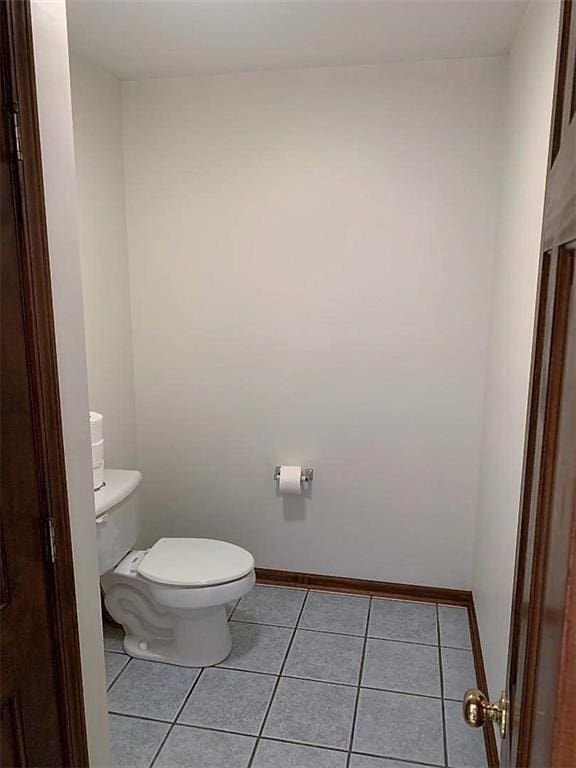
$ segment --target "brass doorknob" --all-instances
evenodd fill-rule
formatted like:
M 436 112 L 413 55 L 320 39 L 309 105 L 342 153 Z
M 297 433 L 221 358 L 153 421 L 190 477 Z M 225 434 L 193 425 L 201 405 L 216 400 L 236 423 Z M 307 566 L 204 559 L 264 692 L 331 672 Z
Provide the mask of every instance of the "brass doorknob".
M 465 692 L 463 703 L 463 713 L 464 719 L 469 726 L 477 728 L 482 727 L 488 722 L 494 722 L 498 724 L 502 738 L 506 735 L 507 718 L 508 710 L 508 700 L 503 690 L 500 699 L 496 702 L 490 703 L 485 694 L 477 689 L 470 689 Z

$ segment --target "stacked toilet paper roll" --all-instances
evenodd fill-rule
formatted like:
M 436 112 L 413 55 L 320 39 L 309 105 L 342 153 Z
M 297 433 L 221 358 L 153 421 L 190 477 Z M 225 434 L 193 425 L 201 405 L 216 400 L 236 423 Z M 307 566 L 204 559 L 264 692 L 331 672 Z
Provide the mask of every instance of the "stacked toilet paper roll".
M 103 416 L 96 412 L 90 411 L 90 426 L 92 450 L 92 462 L 94 490 L 97 490 L 104 485 L 104 458 L 103 435 Z

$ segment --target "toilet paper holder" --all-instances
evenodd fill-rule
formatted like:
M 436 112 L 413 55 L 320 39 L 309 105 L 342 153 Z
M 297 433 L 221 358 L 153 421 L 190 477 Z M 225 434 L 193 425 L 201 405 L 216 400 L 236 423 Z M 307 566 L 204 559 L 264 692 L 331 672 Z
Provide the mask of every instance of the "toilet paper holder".
M 301 482 L 308 483 L 313 480 L 313 468 L 302 468 L 301 478 Z M 274 475 L 274 479 L 277 483 L 279 481 L 280 475 L 281 466 L 279 465 L 275 467 Z

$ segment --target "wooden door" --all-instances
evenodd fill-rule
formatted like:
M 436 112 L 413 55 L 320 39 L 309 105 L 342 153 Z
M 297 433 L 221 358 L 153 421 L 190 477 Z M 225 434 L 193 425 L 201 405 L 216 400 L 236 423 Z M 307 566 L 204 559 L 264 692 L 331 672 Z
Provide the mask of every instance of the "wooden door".
M 575 269 L 576 247 L 576 8 L 572 0 L 565 0 L 562 9 L 543 226 L 542 247 L 519 526 L 508 665 L 509 726 L 501 751 L 501 765 L 519 768 L 576 768 L 576 536 L 576 284 Z
M 46 239 L 34 85 L 30 19 L 28 2 L 0 2 L 0 94 L 1 98 L 0 143 L 0 213 L 1 235 L 0 274 L 0 575 L 0 764 L 2 768 L 87 765 L 74 589 L 66 497 Z

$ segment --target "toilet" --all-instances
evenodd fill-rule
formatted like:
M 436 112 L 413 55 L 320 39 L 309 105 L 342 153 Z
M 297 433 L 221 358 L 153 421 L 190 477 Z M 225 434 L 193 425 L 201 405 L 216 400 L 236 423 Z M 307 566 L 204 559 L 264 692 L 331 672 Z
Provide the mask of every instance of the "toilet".
M 227 605 L 248 593 L 255 584 L 254 559 L 249 552 L 231 543 L 203 538 L 162 538 L 147 550 L 134 550 L 139 532 L 138 488 L 143 477 L 138 471 L 106 469 L 104 473 L 104 486 L 95 492 L 99 571 L 107 610 L 125 630 L 124 650 L 133 657 L 193 667 L 210 666 L 223 661 L 231 652 L 231 637 L 227 617 Z

